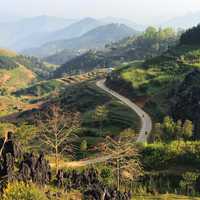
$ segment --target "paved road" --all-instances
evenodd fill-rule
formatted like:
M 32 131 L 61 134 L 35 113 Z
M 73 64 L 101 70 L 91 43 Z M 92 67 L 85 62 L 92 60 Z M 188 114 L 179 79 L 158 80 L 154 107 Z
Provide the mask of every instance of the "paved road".
M 138 106 L 127 98 L 108 88 L 105 84 L 105 79 L 98 81 L 96 84 L 98 87 L 115 97 L 131 108 L 131 109 L 135 111 L 138 116 L 140 117 L 141 123 L 141 127 L 138 138 L 137 137 L 137 142 L 146 142 L 149 134 L 151 132 L 152 128 L 152 122 L 150 116 L 145 112 Z
M 150 116 L 146 113 L 138 106 L 134 103 L 125 97 L 112 90 L 105 86 L 105 79 L 97 82 L 96 85 L 101 89 L 105 91 L 118 99 L 128 106 L 137 113 L 141 120 L 141 127 L 138 138 L 137 137 L 137 142 L 146 142 L 149 134 L 151 132 L 152 128 L 152 122 Z M 74 168 L 79 167 L 91 165 L 93 164 L 105 162 L 111 158 L 111 156 L 102 156 L 104 157 L 93 158 L 93 159 L 77 161 L 67 162 L 61 164 L 61 167 L 70 167 Z

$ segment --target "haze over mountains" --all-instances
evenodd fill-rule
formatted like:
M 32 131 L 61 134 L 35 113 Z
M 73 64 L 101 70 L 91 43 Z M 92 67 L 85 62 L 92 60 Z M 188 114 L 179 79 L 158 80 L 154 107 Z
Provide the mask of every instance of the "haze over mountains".
M 168 26 L 175 28 L 182 28 L 187 29 L 200 23 L 200 12 L 195 12 L 197 13 L 189 13 L 185 15 L 178 17 L 172 19 L 161 24 L 162 27 L 170 27 Z
M 1 28 L 0 37 L 0 42 L 2 47 L 11 48 L 18 50 L 27 45 L 24 44 L 30 45 L 34 44 L 34 42 L 35 38 L 42 37 L 42 39 L 45 38 L 44 35 L 49 32 L 55 31 L 63 28 L 69 25 L 75 21 L 71 19 L 66 19 L 54 17 L 46 16 L 37 16 L 39 17 L 32 18 L 28 18 L 17 21 L 11 22 L 0 23 Z M 30 41 L 33 40 L 33 42 Z
M 39 17 L 28 18 L 16 21 L 10 22 L 0 22 L 1 27 L 0 40 L 1 46 L 7 48 L 14 49 L 18 51 L 29 48 L 38 47 L 46 43 L 51 41 L 58 40 L 69 39 L 75 37 L 79 37 L 87 32 L 100 26 L 112 23 L 121 23 L 123 20 L 113 18 L 112 20 L 105 19 L 99 20 L 91 18 L 85 18 L 80 20 L 76 19 L 67 19 L 55 17 L 47 16 L 37 16 Z M 132 24 L 132 28 L 135 25 L 129 21 L 124 20 L 125 25 Z
M 122 24 L 107 24 L 109 25 L 100 26 L 82 35 L 82 36 L 66 40 L 59 40 L 48 43 L 44 45 L 39 48 L 31 49 L 24 52 L 24 53 L 41 57 L 43 57 L 50 54 L 54 54 L 65 49 L 68 49 L 80 51 L 86 51 L 90 49 L 100 49 L 104 48 L 105 44 L 112 43 L 110 42 L 115 42 L 124 38 L 130 36 L 137 34 L 138 32 L 127 26 Z
M 79 55 L 81 51 L 96 48 L 102 48 L 107 43 L 119 40 L 125 37 L 133 35 L 140 31 L 144 31 L 147 26 L 141 25 L 126 19 L 121 18 L 109 17 L 98 19 L 91 18 L 75 19 L 69 19 L 47 16 L 46 15 L 30 18 L 26 18 L 19 20 L 3 22 L 0 22 L 1 27 L 0 40 L 1 47 L 11 49 L 31 55 L 42 57 L 50 56 L 62 51 L 65 49 L 73 49 L 74 52 L 70 53 L 70 58 L 74 55 Z M 163 27 L 186 28 L 190 27 L 199 23 L 200 19 L 200 12 L 196 13 L 192 13 L 172 19 L 159 25 Z M 117 24 L 122 24 L 118 27 L 117 29 Z M 49 49 L 47 54 L 47 48 Z

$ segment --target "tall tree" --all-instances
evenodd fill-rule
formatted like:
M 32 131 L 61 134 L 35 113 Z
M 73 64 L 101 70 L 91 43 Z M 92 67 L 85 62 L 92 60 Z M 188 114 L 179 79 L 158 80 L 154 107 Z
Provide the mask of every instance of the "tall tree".
M 139 160 L 138 157 L 139 156 L 138 151 L 134 143 L 130 138 L 130 137 L 126 135 L 124 137 L 123 133 L 115 140 L 110 137 L 106 137 L 106 146 L 104 154 L 110 156 L 110 158 L 107 162 L 112 163 L 112 166 L 114 166 L 114 172 L 117 178 L 117 187 L 119 191 L 121 184 L 123 178 L 128 179 L 133 181 L 134 180 L 141 176 L 143 171 Z
M 192 121 L 188 120 L 186 120 L 183 124 L 182 130 L 182 134 L 184 139 L 188 139 L 193 135 L 193 131 L 194 127 Z
M 75 133 L 80 126 L 80 117 L 79 113 L 67 112 L 63 112 L 58 106 L 54 105 L 52 106 L 51 106 L 49 110 L 42 115 L 40 112 L 40 114 L 36 121 L 39 128 L 39 132 L 41 140 L 47 147 L 47 148 L 51 150 L 54 155 L 55 159 L 56 171 L 57 173 L 59 169 L 59 157 L 65 152 L 71 152 L 73 149 L 72 142 L 76 136 Z

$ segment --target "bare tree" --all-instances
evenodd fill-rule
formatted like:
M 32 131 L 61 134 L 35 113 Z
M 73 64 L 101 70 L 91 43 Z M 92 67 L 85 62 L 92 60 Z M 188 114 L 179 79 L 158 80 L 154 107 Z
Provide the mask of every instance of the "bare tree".
M 72 152 L 73 148 L 72 143 L 73 142 L 75 137 L 76 137 L 75 133 L 80 126 L 80 115 L 78 112 L 72 113 L 74 112 L 62 112 L 62 111 L 59 106 L 54 105 L 53 104 L 48 111 L 43 113 L 42 115 L 40 112 L 39 116 L 36 121 L 39 129 L 40 137 L 42 141 L 54 154 L 55 158 L 56 172 L 58 172 L 59 168 L 59 156 L 63 154 L 65 152 Z
M 143 174 L 143 171 L 140 162 L 138 158 L 139 156 L 137 148 L 135 146 L 133 141 L 131 141 L 130 137 L 129 137 L 121 135 L 116 139 L 112 139 L 111 137 L 107 137 L 106 139 L 106 143 L 105 154 L 110 156 L 111 157 L 109 161 L 114 167 L 114 172 L 117 178 L 117 187 L 119 191 L 120 187 L 123 178 L 126 179 L 133 180 L 131 181 L 135 180 Z

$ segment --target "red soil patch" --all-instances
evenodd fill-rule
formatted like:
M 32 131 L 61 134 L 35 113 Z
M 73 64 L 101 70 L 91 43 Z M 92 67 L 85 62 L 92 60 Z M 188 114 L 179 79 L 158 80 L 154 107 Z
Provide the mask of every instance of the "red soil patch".
M 139 107 L 144 108 L 145 104 L 149 101 L 149 97 L 145 96 L 140 96 L 142 97 L 137 97 L 134 99 L 134 103 L 136 103 Z

